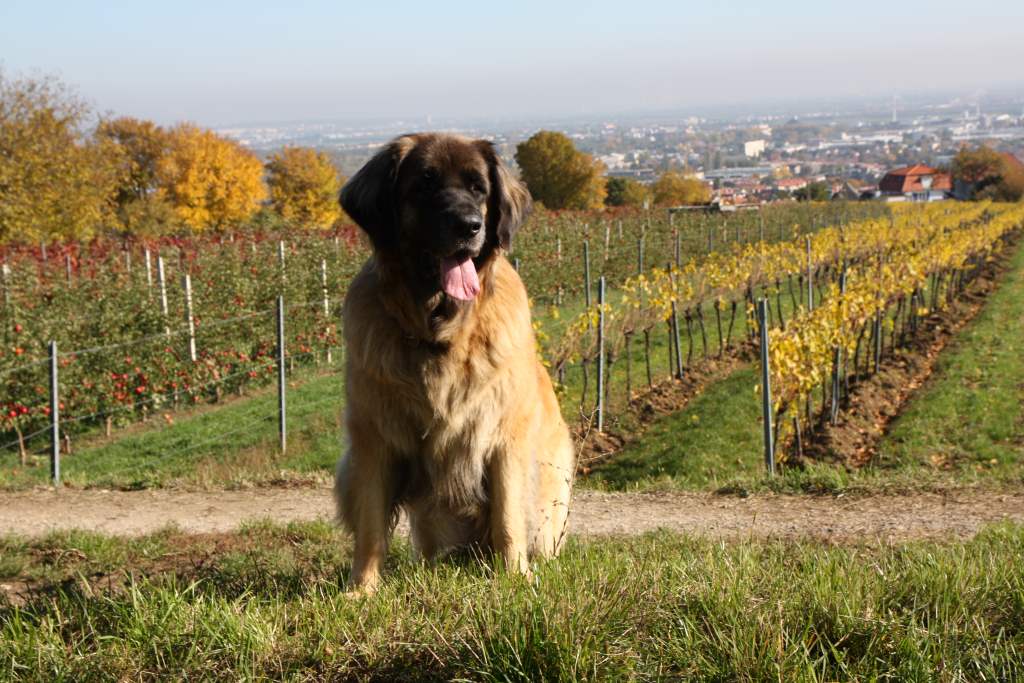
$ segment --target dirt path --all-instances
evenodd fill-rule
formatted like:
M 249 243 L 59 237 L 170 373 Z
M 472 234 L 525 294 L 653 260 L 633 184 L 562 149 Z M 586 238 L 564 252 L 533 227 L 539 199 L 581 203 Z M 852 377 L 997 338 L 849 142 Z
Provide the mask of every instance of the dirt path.
M 827 497 L 759 495 L 743 498 L 694 493 L 601 493 L 581 489 L 575 494 L 569 532 L 580 535 L 630 535 L 662 528 L 718 538 L 804 538 L 835 542 L 867 540 L 901 541 L 920 538 L 942 539 L 969 538 L 984 524 L 1006 519 L 1024 523 L 1024 491 L 1004 493 L 961 491 L 948 494 L 930 493 Z M 265 489 L 217 492 L 187 492 L 160 490 L 125 492 L 88 490 L 38 491 L 0 494 L 0 532 L 33 535 L 53 530 L 79 528 L 114 534 L 143 534 L 173 523 L 187 532 L 229 532 L 248 519 L 271 518 L 281 521 L 325 519 L 332 513 L 331 492 L 325 488 L 309 489 Z

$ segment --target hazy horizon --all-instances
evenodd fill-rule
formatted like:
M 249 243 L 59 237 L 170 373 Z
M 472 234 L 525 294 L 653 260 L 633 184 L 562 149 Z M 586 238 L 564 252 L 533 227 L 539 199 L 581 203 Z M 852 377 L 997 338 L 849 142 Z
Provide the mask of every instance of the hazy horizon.
M 801 1 L 772 5 L 743 1 L 728 7 L 692 7 L 660 2 L 484 6 L 460 2 L 438 9 L 407 2 L 344 8 L 324 2 L 296 3 L 287 7 L 268 3 L 177 3 L 172 9 L 123 2 L 70 4 L 64 8 L 9 0 L 0 9 L 0 66 L 7 76 L 54 74 L 71 85 L 99 111 L 148 118 L 164 123 L 186 120 L 212 126 L 293 121 L 561 118 L 732 107 L 754 103 L 884 97 L 895 94 L 1022 88 L 1024 80 L 1018 69 L 1024 61 L 1024 6 L 1007 2 L 885 4 L 874 0 L 842 8 Z

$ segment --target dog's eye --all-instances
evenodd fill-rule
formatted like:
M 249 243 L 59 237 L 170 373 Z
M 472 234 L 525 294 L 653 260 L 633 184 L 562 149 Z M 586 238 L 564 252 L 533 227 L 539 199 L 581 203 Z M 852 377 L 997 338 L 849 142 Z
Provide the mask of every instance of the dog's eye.
M 432 169 L 425 169 L 422 174 L 422 180 L 425 185 L 431 185 L 435 183 L 438 177 L 436 171 Z
M 481 182 L 473 182 L 470 186 L 470 190 L 475 193 L 480 194 L 486 194 L 486 189 Z

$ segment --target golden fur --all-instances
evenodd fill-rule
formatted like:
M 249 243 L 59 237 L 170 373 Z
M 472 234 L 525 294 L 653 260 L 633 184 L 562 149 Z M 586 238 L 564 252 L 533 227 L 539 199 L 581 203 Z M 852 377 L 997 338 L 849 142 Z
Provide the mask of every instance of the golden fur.
M 426 560 L 454 547 L 471 546 L 496 551 L 510 570 L 529 572 L 529 558 L 557 554 L 564 536 L 574 468 L 573 446 L 547 373 L 538 359 L 526 291 L 519 277 L 502 254 L 502 247 L 528 211 L 528 195 L 485 144 L 451 136 L 400 137 L 365 167 L 343 190 L 342 203 L 374 240 L 375 253 L 352 282 L 344 304 L 348 449 L 338 464 L 335 489 L 340 518 L 356 537 L 350 586 L 368 592 L 377 586 L 389 539 L 399 508 L 408 513 L 414 548 Z M 434 230 L 417 222 L 400 166 L 411 152 L 425 149 L 418 162 L 457 172 L 482 163 L 491 180 L 480 212 L 486 216 L 488 245 L 479 256 L 480 293 L 473 301 L 454 302 L 424 279 L 411 277 L 420 256 L 410 245 L 408 230 Z M 395 205 L 394 225 L 367 210 L 381 211 L 381 182 L 394 192 L 382 201 Z

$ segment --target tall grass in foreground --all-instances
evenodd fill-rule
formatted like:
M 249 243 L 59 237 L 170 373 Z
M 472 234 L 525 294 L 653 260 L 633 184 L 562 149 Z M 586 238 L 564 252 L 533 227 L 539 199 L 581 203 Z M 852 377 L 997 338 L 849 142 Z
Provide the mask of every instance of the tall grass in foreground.
M 64 534 L 36 541 L 2 539 L 3 569 L 44 587 L 24 605 L 0 608 L 0 679 L 51 680 L 290 678 L 295 679 L 647 680 L 670 678 L 705 680 L 1013 680 L 1024 668 L 1024 526 L 994 526 L 966 544 L 921 543 L 904 546 L 825 547 L 809 543 L 761 542 L 721 543 L 660 532 L 631 540 L 571 541 L 561 559 L 539 566 L 534 585 L 514 576 L 493 575 L 485 562 L 447 561 L 428 568 L 413 563 L 405 546 L 394 551 L 384 589 L 370 600 L 347 597 L 341 584 L 348 571 L 348 546 L 327 524 L 258 525 L 234 535 L 192 539 L 172 531 L 129 542 L 87 534 Z M 85 581 L 81 577 L 133 569 L 135 578 Z

